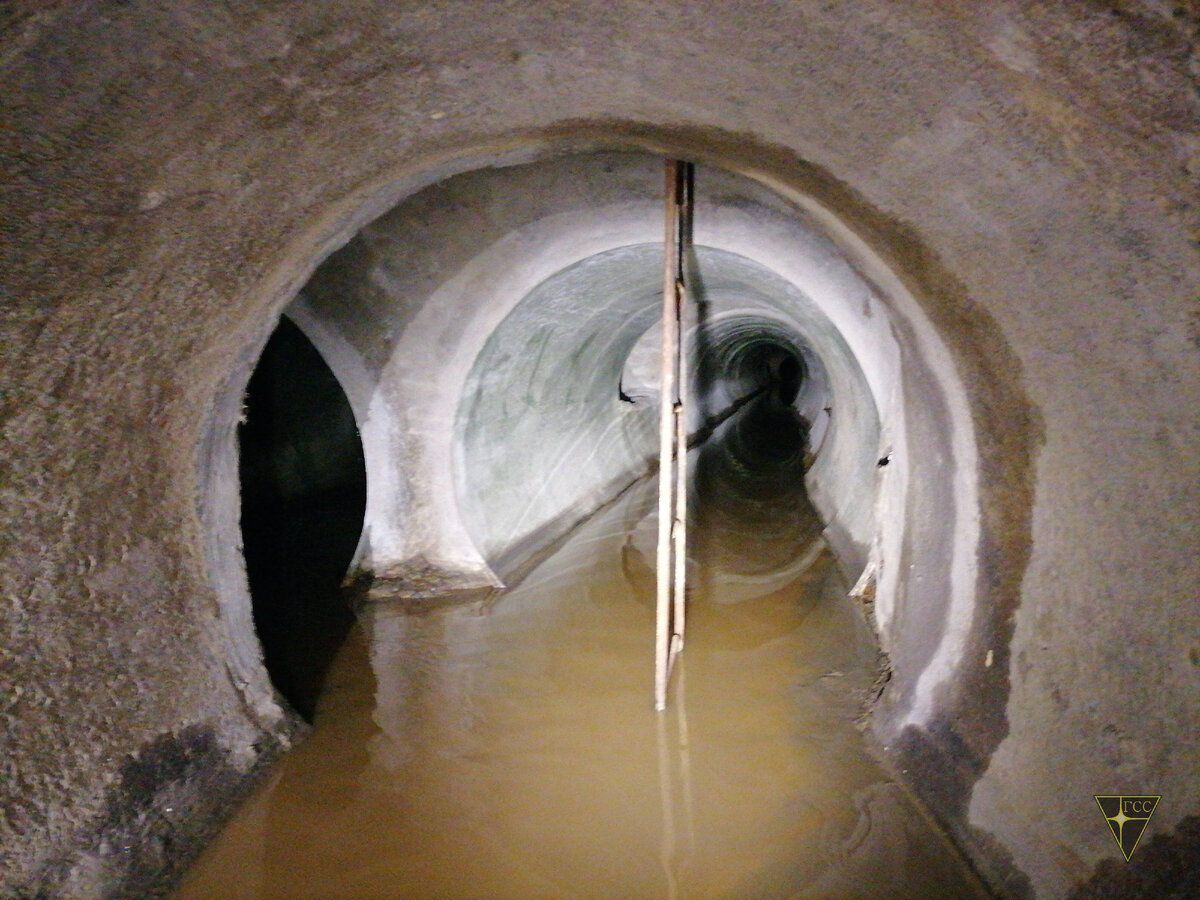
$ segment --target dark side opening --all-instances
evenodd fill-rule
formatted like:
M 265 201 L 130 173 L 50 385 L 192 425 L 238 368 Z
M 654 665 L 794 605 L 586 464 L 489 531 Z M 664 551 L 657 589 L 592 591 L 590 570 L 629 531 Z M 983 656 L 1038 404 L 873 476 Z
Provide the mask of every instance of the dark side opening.
M 267 344 L 246 389 L 243 423 L 239 428 L 239 469 L 241 488 L 241 530 L 255 625 L 272 683 L 301 716 L 311 719 L 326 670 L 347 632 L 354 616 L 339 589 L 359 541 L 365 512 L 366 478 L 362 446 L 351 407 L 339 383 L 314 346 L 293 322 L 283 317 Z

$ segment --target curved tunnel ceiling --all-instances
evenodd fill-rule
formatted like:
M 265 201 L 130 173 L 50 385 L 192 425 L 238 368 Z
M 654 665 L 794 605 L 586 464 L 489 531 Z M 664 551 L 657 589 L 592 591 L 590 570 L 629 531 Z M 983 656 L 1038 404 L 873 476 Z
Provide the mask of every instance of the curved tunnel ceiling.
M 635 350 L 656 362 L 660 335 L 662 245 L 640 244 L 604 251 L 568 267 L 535 287 L 489 336 L 465 383 L 456 427 L 457 485 L 467 529 L 489 564 L 503 577 L 524 545 L 533 551 L 558 524 L 576 521 L 650 469 L 657 451 L 657 376 L 645 379 L 630 363 Z M 842 524 L 858 551 L 844 562 L 855 578 L 862 570 L 871 536 L 879 426 L 874 403 L 859 365 L 833 325 L 801 291 L 768 269 L 729 251 L 697 246 L 692 259 L 694 304 L 684 349 L 692 367 L 689 434 L 697 435 L 778 375 L 771 369 L 773 357 L 794 357 L 807 374 L 791 401 L 810 423 L 822 423 L 817 439 L 830 438 L 813 467 L 815 491 L 830 500 L 824 518 Z

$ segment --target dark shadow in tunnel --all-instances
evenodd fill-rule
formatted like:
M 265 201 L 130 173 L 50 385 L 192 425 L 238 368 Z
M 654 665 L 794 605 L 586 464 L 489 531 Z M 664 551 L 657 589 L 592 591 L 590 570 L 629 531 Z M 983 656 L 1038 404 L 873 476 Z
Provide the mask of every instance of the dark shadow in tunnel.
M 798 395 L 802 381 L 802 367 L 800 361 L 794 356 L 788 355 L 778 365 L 777 379 L 778 383 L 776 389 L 779 402 L 790 407 L 795 401 Z M 806 431 L 809 425 L 805 423 Z
M 721 426 L 696 454 L 692 505 L 697 557 L 723 573 L 761 577 L 787 569 L 803 556 L 822 532 L 822 521 L 807 495 L 804 479 L 810 424 L 783 397 L 795 386 L 779 382 L 772 390 L 763 391 Z
M 359 541 L 365 511 L 366 479 L 362 447 L 352 410 L 338 382 L 313 345 L 293 323 L 283 317 L 269 340 L 246 389 L 243 423 L 239 427 L 242 536 L 255 625 L 269 674 L 276 689 L 299 714 L 311 721 L 324 676 L 354 617 L 339 588 Z

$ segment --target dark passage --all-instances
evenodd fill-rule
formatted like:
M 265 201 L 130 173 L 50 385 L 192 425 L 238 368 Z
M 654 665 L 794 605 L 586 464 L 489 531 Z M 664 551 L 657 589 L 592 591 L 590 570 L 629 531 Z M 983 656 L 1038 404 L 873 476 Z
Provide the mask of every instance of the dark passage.
M 245 397 L 244 424 L 239 428 L 242 536 L 255 623 L 273 685 L 300 715 L 311 721 L 324 674 L 354 617 L 337 591 L 357 545 L 363 523 L 366 483 L 362 449 L 352 411 L 338 382 L 313 345 L 293 323 L 282 317 L 250 380 Z
M 794 408 L 779 401 L 776 392 L 764 392 L 718 428 L 713 437 L 695 455 L 697 557 L 725 571 L 740 574 L 760 574 L 781 569 L 795 562 L 821 533 L 822 524 L 805 491 L 804 474 L 809 426 Z
M 764 575 L 792 567 L 820 536 L 823 525 L 806 492 L 804 476 L 810 461 L 809 423 L 794 406 L 804 382 L 804 365 L 790 346 L 773 335 L 759 335 L 744 323 L 709 344 L 709 353 L 701 357 L 701 380 L 712 384 L 727 381 L 738 386 L 729 393 L 743 397 L 724 414 L 713 417 L 718 424 L 693 453 L 692 508 L 697 543 L 695 553 L 710 568 L 738 575 Z

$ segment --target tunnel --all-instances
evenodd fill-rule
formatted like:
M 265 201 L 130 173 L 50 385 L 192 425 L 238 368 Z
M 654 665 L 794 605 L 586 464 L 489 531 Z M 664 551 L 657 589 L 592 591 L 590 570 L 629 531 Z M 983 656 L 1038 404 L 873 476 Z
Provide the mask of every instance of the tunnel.
M 358 727 L 375 736 L 339 745 L 352 720 L 324 713 L 309 744 L 313 760 L 366 756 L 339 817 L 374 824 L 362 858 L 338 866 L 289 857 L 287 849 L 320 843 L 301 823 L 324 821 L 298 785 L 317 783 L 316 797 L 337 793 L 344 775 L 282 768 L 280 778 L 298 787 L 253 801 L 184 881 L 183 898 L 242 894 L 257 877 L 260 896 L 398 892 L 415 897 L 569 893 L 581 881 L 621 897 L 789 891 L 812 879 L 842 891 L 847 878 L 912 893 L 946 890 L 972 896 L 972 878 L 936 856 L 908 866 L 938 872 L 925 883 L 880 863 L 880 834 L 893 829 L 902 855 L 934 837 L 910 831 L 914 812 L 862 773 L 828 776 L 816 814 L 755 816 L 776 797 L 798 810 L 817 802 L 793 778 L 800 758 L 819 772 L 821 752 L 800 745 L 753 745 L 728 719 L 757 734 L 755 697 L 844 679 L 843 716 L 867 717 L 898 661 L 904 675 L 961 651 L 942 628 L 897 641 L 895 552 L 915 561 L 925 578 L 924 615 L 953 622 L 954 545 L 968 559 L 975 532 L 957 523 L 971 495 L 955 476 L 957 386 L 939 366 L 941 347 L 896 340 L 896 323 L 916 310 L 868 283 L 811 212 L 748 177 L 700 166 L 686 267 L 691 292 L 681 325 L 689 470 L 693 643 L 678 679 L 678 737 L 657 734 L 658 754 L 675 764 L 630 766 L 650 727 L 648 586 L 654 569 L 652 491 L 661 474 L 658 450 L 663 261 L 661 156 L 611 152 L 555 153 L 537 161 L 484 167 L 444 179 L 400 201 L 328 257 L 287 306 L 249 381 L 240 435 L 242 519 L 254 629 L 275 688 L 296 708 L 295 657 L 323 662 L 300 633 L 280 634 L 279 620 L 330 632 L 294 586 L 255 579 L 248 477 L 298 444 L 330 407 L 296 369 L 296 399 L 278 397 L 269 412 L 279 445 L 251 442 L 259 380 L 288 384 L 280 350 L 306 339 L 346 389 L 367 475 L 365 510 L 340 526 L 355 555 L 341 566 L 362 626 L 328 674 L 332 686 L 371 681 L 374 697 L 324 701 L 373 712 Z M 829 798 L 841 796 L 873 835 L 845 867 L 799 862 L 813 833 L 847 828 Z M 516 732 L 545 769 L 528 788 L 546 809 L 527 811 L 508 784 L 529 774 L 500 751 Z M 598 679 L 566 655 L 542 661 L 538 646 L 608 646 L 599 696 L 585 688 Z M 909 526 L 902 512 L 920 484 L 940 510 L 938 525 Z M 306 578 L 320 542 L 281 555 L 276 574 Z M 725 852 L 751 836 L 784 848 L 782 860 Z M 456 822 L 479 821 L 480 844 L 468 858 L 455 852 Z M 616 843 L 628 881 L 583 865 Z M 911 465 L 908 441 L 917 438 L 944 457 L 936 470 Z M 800 658 L 825 660 L 821 672 L 790 669 L 777 648 L 794 641 Z M 574 708 L 588 708 L 619 740 L 572 725 Z M 758 632 L 783 609 L 798 619 L 769 640 Z M 666 814 L 660 839 L 620 842 Z M 749 752 L 774 777 L 739 772 L 737 756 Z M 856 742 L 813 717 L 805 732 L 843 741 Z M 312 482 L 337 459 L 329 448 L 312 458 Z M 335 505 L 319 485 L 295 492 L 326 508 Z M 615 637 L 640 622 L 642 653 Z M 286 505 L 272 533 L 306 519 Z M 367 795 L 402 797 L 400 807 L 348 799 Z M 329 868 L 355 873 L 344 887 L 325 881 Z M 593 851 L 560 837 L 592 833 Z M 610 586 L 618 560 L 627 598 Z M 538 869 L 539 887 L 509 869 Z M 467 772 L 441 761 L 478 760 Z M 731 671 L 731 646 L 747 654 Z M 620 821 L 593 833 L 587 822 Z M 808 715 L 827 705 L 809 696 Z M 561 783 L 595 786 L 563 793 Z M 620 813 L 602 798 L 622 797 Z M 660 769 L 657 790 L 644 776 Z
M 3 643 L 0 647 L 0 896 L 60 898 L 167 896 L 228 819 L 323 744 L 320 704 L 350 703 L 343 658 L 372 664 L 355 631 L 368 619 L 394 644 L 372 643 L 397 678 L 359 687 L 398 705 L 433 622 L 455 622 L 463 653 L 522 604 L 552 603 L 538 628 L 585 612 L 554 606 L 545 563 L 612 540 L 612 580 L 646 580 L 645 490 L 654 483 L 663 159 L 697 164 L 687 418 L 699 564 L 707 559 L 738 604 L 696 604 L 701 622 L 730 619 L 778 578 L 828 577 L 824 608 L 844 611 L 872 676 L 857 738 L 987 893 L 1004 898 L 1160 897 L 1197 893 L 1199 789 L 1195 406 L 1200 397 L 1196 4 L 1185 1 L 771 4 L 478 3 L 48 2 L 0 10 L 0 235 Z M 259 388 L 282 366 L 298 394 L 273 401 L 297 432 L 255 436 L 272 419 Z M 1131 846 L 1105 802 L 1158 798 Z M 305 507 L 339 511 L 286 553 L 271 508 L 301 532 Z M 304 636 L 269 623 L 296 603 L 313 630 Z M 623 641 L 616 619 L 592 624 L 597 648 Z M 804 716 L 789 707 L 758 720 L 765 730 Z M 809 895 L 848 895 L 814 880 Z M 586 656 L 608 672 L 615 654 Z
M 375 576 L 377 593 L 420 568 L 430 578 L 440 570 L 448 590 L 507 582 L 524 561 L 610 497 L 653 462 L 661 253 L 657 159 L 633 154 L 571 154 L 539 163 L 484 169 L 437 182 L 370 224 L 320 268 L 287 309 L 344 384 L 362 431 L 368 478 L 367 511 L 359 564 Z M 903 372 L 887 301 L 862 278 L 808 213 L 755 182 L 717 170 L 701 199 L 696 233 L 697 317 L 685 336 L 697 391 L 687 431 L 695 437 L 773 378 L 786 358 L 806 373 L 790 403 L 811 426 L 813 458 L 805 479 L 831 539 L 853 579 L 874 579 L 883 545 L 899 546 L 904 524 L 893 514 L 876 530 L 876 504 L 904 508 L 907 428 L 921 428 L 947 460 L 962 448 L 950 411 L 956 388 L 937 347 L 911 346 L 909 370 Z M 450 258 L 458 269 L 457 278 L 416 310 L 410 300 Z M 969 524 L 954 529 L 949 508 L 944 532 L 921 538 L 944 558 L 956 542 L 971 542 Z M 944 472 L 933 481 L 948 495 L 955 480 Z M 920 402 L 905 399 L 900 384 L 906 376 Z M 897 464 L 885 473 L 876 463 L 889 455 Z M 453 210 L 429 221 L 428 209 Z

